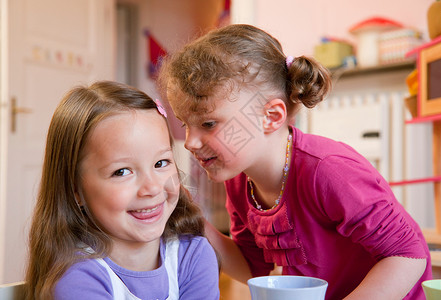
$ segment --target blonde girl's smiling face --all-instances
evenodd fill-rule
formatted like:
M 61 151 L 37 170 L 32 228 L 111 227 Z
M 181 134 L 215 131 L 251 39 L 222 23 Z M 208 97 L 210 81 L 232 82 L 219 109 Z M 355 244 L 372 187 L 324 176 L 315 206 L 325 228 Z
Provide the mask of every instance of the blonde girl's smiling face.
M 87 138 L 80 165 L 80 184 L 79 193 L 93 217 L 98 226 L 110 236 L 115 244 L 121 243 L 125 244 L 158 242 L 164 230 L 166 223 L 176 206 L 179 194 L 179 183 L 177 171 L 170 143 L 168 130 L 164 119 L 155 109 L 129 111 L 110 116 L 100 121 Z

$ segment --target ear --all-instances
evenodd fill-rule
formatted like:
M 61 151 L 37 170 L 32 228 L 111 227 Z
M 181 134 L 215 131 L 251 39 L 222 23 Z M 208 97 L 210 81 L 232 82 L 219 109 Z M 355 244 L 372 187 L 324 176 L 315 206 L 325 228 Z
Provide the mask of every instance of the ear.
M 275 131 L 281 127 L 285 123 L 287 116 L 287 111 L 286 106 L 283 100 L 278 98 L 276 98 L 271 100 L 267 103 L 264 106 L 263 129 L 265 133 L 270 133 Z

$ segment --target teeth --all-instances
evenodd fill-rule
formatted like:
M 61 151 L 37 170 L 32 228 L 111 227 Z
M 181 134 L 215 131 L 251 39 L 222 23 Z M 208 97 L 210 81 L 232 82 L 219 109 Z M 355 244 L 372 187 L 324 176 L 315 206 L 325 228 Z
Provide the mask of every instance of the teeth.
M 135 212 L 140 213 L 149 213 L 158 209 L 160 207 L 158 206 L 156 207 L 155 207 L 151 209 L 141 209 L 135 210 Z

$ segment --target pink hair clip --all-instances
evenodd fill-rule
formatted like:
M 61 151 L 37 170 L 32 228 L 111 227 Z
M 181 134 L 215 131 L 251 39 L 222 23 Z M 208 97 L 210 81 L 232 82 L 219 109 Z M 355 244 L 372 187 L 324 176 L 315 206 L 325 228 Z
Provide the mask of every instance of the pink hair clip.
M 157 107 L 158 112 L 166 118 L 167 118 L 167 114 L 166 111 L 163 106 L 159 99 L 155 99 L 154 101 Z
M 287 68 L 291 68 L 290 67 L 295 58 L 292 56 L 287 56 L 286 59 L 286 64 Z

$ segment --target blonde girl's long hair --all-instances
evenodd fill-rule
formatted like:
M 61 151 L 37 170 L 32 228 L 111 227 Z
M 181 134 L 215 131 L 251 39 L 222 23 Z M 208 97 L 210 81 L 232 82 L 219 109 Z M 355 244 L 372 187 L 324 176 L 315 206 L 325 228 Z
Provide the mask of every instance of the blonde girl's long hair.
M 107 256 L 111 246 L 111 241 L 108 235 L 98 228 L 89 212 L 80 208 L 75 199 L 76 187 L 79 187 L 79 165 L 83 148 L 90 132 L 99 122 L 108 116 L 122 111 L 144 109 L 156 109 L 156 103 L 142 91 L 129 86 L 109 81 L 99 81 L 88 87 L 79 86 L 67 93 L 56 109 L 49 126 L 40 186 L 29 235 L 29 259 L 25 277 L 27 299 L 52 299 L 55 284 L 70 266 L 81 259 Z M 180 195 L 177 206 L 169 219 L 163 236 L 168 237 L 181 234 L 203 235 L 203 220 L 199 208 L 191 199 L 187 191 L 181 186 Z M 83 253 L 80 244 L 86 244 L 95 250 L 94 254 Z

